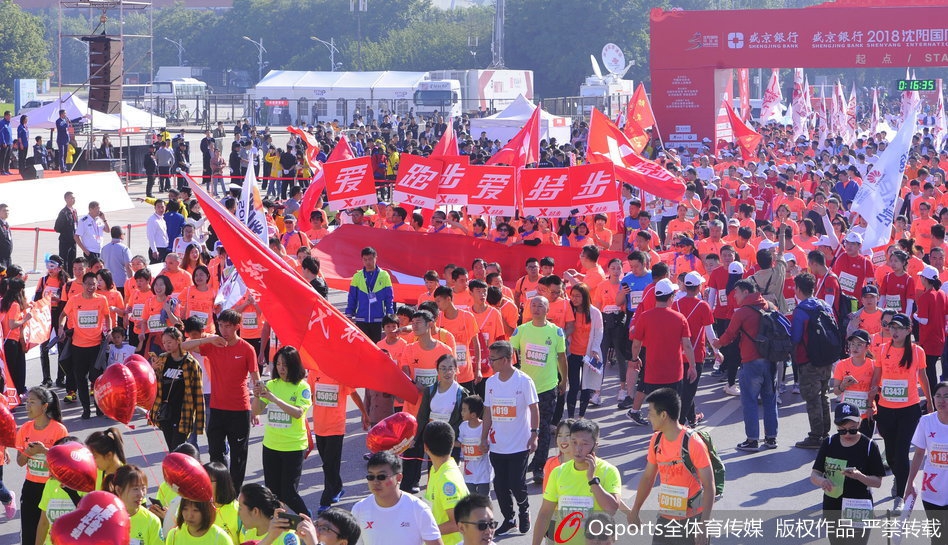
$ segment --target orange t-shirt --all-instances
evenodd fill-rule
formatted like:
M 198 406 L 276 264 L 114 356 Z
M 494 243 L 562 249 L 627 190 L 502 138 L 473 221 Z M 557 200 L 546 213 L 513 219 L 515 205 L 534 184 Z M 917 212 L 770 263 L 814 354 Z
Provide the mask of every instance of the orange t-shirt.
M 676 218 L 669 222 L 666 228 L 666 241 L 670 242 L 677 234 L 686 234 L 690 237 L 694 235 L 695 227 L 694 223 L 688 220 L 680 220 Z
M 177 272 L 173 273 L 165 269 L 159 274 L 168 277 L 172 284 L 173 290 L 172 297 L 177 298 L 186 287 L 193 285 L 193 281 L 190 273 L 181 268 L 179 268 Z
M 97 290 L 96 293 L 106 298 L 108 303 L 109 307 L 124 308 L 124 301 L 121 294 L 114 288 L 111 290 L 105 291 Z M 110 312 L 113 325 L 117 324 L 116 320 L 117 316 L 117 312 Z
M 880 351 L 879 364 L 882 370 L 879 388 L 879 406 L 890 408 L 902 408 L 918 404 L 920 400 L 919 393 L 918 373 L 926 369 L 926 360 L 925 353 L 921 346 L 913 343 L 912 364 L 907 368 L 903 368 L 899 364 L 904 352 L 904 348 L 896 348 L 888 344 L 882 346 Z
M 36 429 L 33 421 L 26 422 L 17 432 L 15 438 L 15 448 L 22 453 L 31 442 L 41 442 L 47 449 L 52 447 L 59 440 L 68 435 L 67 428 L 60 422 L 51 420 L 47 426 L 41 430 Z M 31 482 L 44 483 L 50 478 L 50 472 L 47 463 L 45 454 L 40 454 L 28 459 L 26 466 L 26 480 Z
M 248 304 L 241 312 L 241 321 L 239 334 L 242 339 L 260 339 L 262 334 L 262 328 L 263 316 L 259 313 L 254 305 Z M 236 306 L 244 305 L 248 300 L 246 295 Z
M 215 328 L 213 319 L 214 309 L 214 302 L 216 295 L 216 290 L 208 289 L 202 292 L 195 286 L 190 286 L 183 291 L 180 297 L 181 306 L 180 309 L 182 318 L 196 317 L 204 321 L 205 326 L 203 331 L 210 334 L 215 334 Z
M 522 307 L 528 307 L 529 300 L 536 296 L 539 278 L 535 281 L 531 281 L 527 276 L 523 276 L 517 282 L 515 287 L 519 289 L 520 293 L 520 301 L 517 303 Z
M 584 270 L 584 276 L 583 283 L 586 284 L 590 291 L 594 293 L 599 284 L 605 280 L 606 274 L 598 264 L 593 267 L 593 268 Z
M 657 465 L 659 481 L 665 490 L 660 489 L 658 498 L 660 513 L 663 517 L 678 519 L 693 516 L 701 512 L 700 502 L 691 507 L 687 507 L 687 500 L 695 496 L 701 489 L 701 484 L 681 461 L 682 441 L 687 430 L 682 429 L 676 438 L 669 438 L 663 435 L 657 450 L 655 444 L 658 433 L 654 433 L 649 442 L 647 454 L 648 463 Z M 710 467 L 710 460 L 706 446 L 696 433 L 689 438 L 689 453 L 695 469 Z M 683 498 L 678 496 L 676 486 L 688 490 Z M 713 493 L 712 490 L 704 493 Z
M 309 383 L 313 396 L 313 427 L 315 434 L 321 437 L 336 436 L 341 436 L 345 435 L 347 400 L 354 390 L 349 387 L 340 384 L 318 369 L 311 369 L 308 374 Z
M 137 286 L 133 286 L 130 290 L 126 290 L 127 297 L 126 304 L 131 310 L 130 314 L 126 315 L 127 319 L 134 325 L 134 331 L 139 334 L 142 334 L 141 324 L 143 319 L 145 302 L 153 295 L 150 291 L 140 291 Z
M 510 328 L 511 332 L 518 326 L 519 312 L 514 303 L 510 300 L 505 299 L 501 301 L 501 305 L 499 309 L 505 327 Z
M 455 352 L 458 362 L 458 371 L 456 380 L 460 383 L 474 381 L 474 373 L 472 363 L 480 364 L 473 361 L 472 341 L 474 341 L 479 332 L 477 321 L 472 313 L 466 310 L 458 310 L 458 315 L 453 319 L 449 319 L 442 311 L 437 320 L 437 325 L 449 331 L 454 337 L 456 343 Z
M 463 310 L 469 310 L 473 305 L 473 298 L 470 291 L 466 288 L 460 292 L 454 291 L 453 294 L 452 299 L 455 306 Z
M 19 327 L 14 329 L 10 327 L 10 324 L 21 320 L 24 313 L 20 307 L 19 303 L 13 301 L 7 312 L 3 314 L 2 332 L 8 332 L 7 339 L 13 341 L 20 341 L 22 328 Z
M 619 313 L 623 311 L 616 303 L 616 297 L 622 284 L 613 284 L 609 281 L 604 281 L 597 286 L 592 299 L 592 304 L 605 314 Z
M 478 313 L 472 312 L 478 325 L 478 330 L 484 341 L 484 345 L 488 347 L 497 340 L 506 339 L 507 335 L 503 325 L 503 319 L 499 310 L 494 307 L 488 306 L 484 312 Z M 488 366 L 485 370 L 482 366 L 482 375 L 485 379 L 493 374 L 493 369 Z M 487 353 L 481 353 L 481 362 L 487 358 Z
M 390 345 L 384 338 L 377 343 L 377 346 L 383 350 L 387 351 L 390 357 L 396 362 L 400 361 L 401 356 L 408 344 L 402 337 L 396 337 L 396 342 Z
M 424 351 L 419 342 L 409 344 L 402 353 L 399 364 L 402 368 L 407 368 L 409 377 L 419 386 L 423 388 L 429 387 L 437 382 L 437 360 L 443 355 L 454 355 L 452 349 L 447 345 L 437 340 L 433 349 Z M 406 399 L 403 410 L 417 417 L 421 401 L 421 395 L 416 402 L 410 403 Z
M 847 358 L 838 362 L 833 369 L 833 377 L 837 385 L 841 383 L 845 376 L 849 375 L 857 380 L 856 384 L 847 386 L 839 400 L 851 403 L 860 409 L 863 418 L 867 418 L 873 412 L 871 408 L 872 403 L 867 396 L 872 383 L 872 378 L 876 364 L 874 360 L 867 357 L 864 363 L 858 366 L 854 365 L 852 358 Z
M 877 312 L 870 314 L 866 312 L 865 307 L 859 314 L 857 327 L 866 331 L 871 335 L 874 335 L 881 332 L 882 329 L 881 322 L 883 311 L 877 307 Z
M 158 300 L 153 293 L 144 301 L 142 319 L 140 323 L 141 329 L 140 333 L 149 334 L 154 334 L 163 332 L 165 328 L 171 326 L 174 322 L 169 318 L 162 321 L 161 314 L 164 308 L 164 302 Z
M 561 328 L 566 328 L 566 323 L 571 322 L 575 319 L 570 302 L 566 298 L 561 298 L 549 303 L 549 310 L 546 319 Z M 524 307 L 522 323 L 526 323 L 532 319 L 532 313 L 528 305 Z
M 570 337 L 569 351 L 570 355 L 585 356 L 588 348 L 591 330 L 591 325 L 583 313 L 575 314 L 574 329 Z
M 553 470 L 557 467 L 561 465 L 558 454 L 547 459 L 544 465 L 543 472 L 542 491 L 545 491 L 549 477 Z
M 739 259 L 746 269 L 750 265 L 756 265 L 756 248 L 748 242 L 743 248 L 738 248 L 735 244 L 733 247 Z
M 105 327 L 105 319 L 109 314 L 109 306 L 106 298 L 95 293 L 90 299 L 83 296 L 71 297 L 63 311 L 68 317 L 68 323 L 74 329 L 73 340 L 74 346 L 83 348 L 97 346 L 102 343 L 102 334 Z

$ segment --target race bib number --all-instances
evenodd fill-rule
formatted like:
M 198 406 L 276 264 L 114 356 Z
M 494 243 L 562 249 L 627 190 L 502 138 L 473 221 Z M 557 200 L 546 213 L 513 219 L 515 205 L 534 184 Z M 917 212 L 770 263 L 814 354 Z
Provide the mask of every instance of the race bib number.
M 430 415 L 430 421 L 448 422 L 450 419 L 451 413 L 432 412 Z
M 524 358 L 526 364 L 539 367 L 542 367 L 546 365 L 550 347 L 545 345 L 541 345 L 532 343 L 527 343 Z
M 755 200 L 755 207 L 757 211 L 762 211 L 764 208 L 764 204 L 765 204 L 763 200 Z
M 468 354 L 468 350 L 467 346 L 463 346 L 459 344 L 456 347 L 457 362 L 459 367 L 467 365 L 468 361 L 467 354 Z
M 52 287 L 46 286 L 43 292 L 43 296 L 49 296 L 54 299 L 59 299 L 61 290 L 57 287 Z
M 638 305 L 641 304 L 643 297 L 643 291 L 631 291 L 630 294 L 631 306 L 637 308 Z
M 871 257 L 871 261 L 874 266 L 878 267 L 886 263 L 886 255 L 884 251 L 874 251 Z
M 685 517 L 687 512 L 688 496 L 688 487 L 682 486 L 675 486 L 667 484 L 662 484 L 659 488 L 658 495 L 659 513 L 676 517 Z
M 621 309 L 616 305 L 606 305 L 603 310 L 603 313 L 608 314 L 613 314 L 621 312 Z
M 194 311 L 189 312 L 189 316 L 199 319 L 203 324 L 207 324 L 209 316 L 208 313 L 204 312 Z
M 46 512 L 47 518 L 51 524 L 60 517 L 70 512 L 75 511 L 76 507 L 70 499 L 52 498 L 49 501 Z
M 841 272 L 839 276 L 839 281 L 841 289 L 844 293 L 853 294 L 855 290 L 858 280 L 854 275 L 845 272 Z
M 149 316 L 147 321 L 147 325 L 149 332 L 157 332 L 161 331 L 164 327 L 164 323 L 161 318 L 160 314 Z
M 882 397 L 891 402 L 900 403 L 904 403 L 909 401 L 908 384 L 908 380 L 904 380 L 884 379 L 882 382 Z
M 315 391 L 315 397 L 314 402 L 315 406 L 331 408 L 337 407 L 339 403 L 339 385 L 333 384 L 316 384 Z
M 885 299 L 885 308 L 894 310 L 898 311 L 902 308 L 900 296 L 896 295 L 887 295 Z
M 291 419 L 289 415 L 273 402 L 268 404 L 268 422 L 271 427 L 281 429 L 289 428 L 291 424 Z
M 241 327 L 245 329 L 257 329 L 258 325 L 258 316 L 256 312 L 250 312 L 246 313 L 242 313 Z
M 415 369 L 415 379 L 418 385 L 422 386 L 424 388 L 428 388 L 437 382 L 437 369 Z
M 77 313 L 77 326 L 82 329 L 95 329 L 98 325 L 99 313 L 95 310 L 79 310 Z
M 944 469 L 948 468 L 948 444 L 944 443 L 934 443 L 929 446 L 928 453 L 929 460 L 933 466 L 940 469 Z
M 514 398 L 495 398 L 491 407 L 491 416 L 494 421 L 503 422 L 514 422 L 517 418 L 517 406 Z
M 28 472 L 35 477 L 46 478 L 50 476 L 49 468 L 47 462 L 46 454 L 37 454 L 27 459 L 27 464 Z
M 526 292 L 525 296 L 528 301 L 533 298 L 537 296 L 537 290 L 531 290 Z
M 558 505 L 560 512 L 560 518 L 561 520 L 573 512 L 580 512 L 585 516 L 594 509 L 594 498 L 590 496 L 569 496 L 565 495 L 559 497 Z
M 842 509 L 841 518 L 853 521 L 853 527 L 860 528 L 865 526 L 864 521 L 870 519 L 874 518 L 872 500 L 868 499 L 860 499 L 842 498 Z
M 132 306 L 132 320 L 136 321 L 140 321 L 142 317 L 144 308 L 144 304 L 136 304 Z
M 843 401 L 851 404 L 859 409 L 861 416 L 865 416 L 868 405 L 868 391 L 845 390 L 842 397 Z
M 727 293 L 723 290 L 718 291 L 718 301 L 721 306 L 728 306 L 728 297 Z
M 476 461 L 483 458 L 483 452 L 481 449 L 480 441 L 478 437 L 465 437 L 462 441 L 462 454 L 464 459 L 468 461 Z

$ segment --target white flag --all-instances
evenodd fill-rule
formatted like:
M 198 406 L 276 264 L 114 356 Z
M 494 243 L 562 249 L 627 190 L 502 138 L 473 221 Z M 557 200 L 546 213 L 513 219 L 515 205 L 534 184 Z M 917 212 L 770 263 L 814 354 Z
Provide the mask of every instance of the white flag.
M 819 138 L 820 146 L 823 146 L 829 137 L 830 127 L 830 120 L 827 111 L 827 107 L 825 98 L 825 86 L 821 90 L 820 108 L 816 113 L 817 120 L 819 121 Z
M 943 81 L 940 77 L 937 83 L 937 102 L 934 109 L 933 114 L 935 118 L 935 124 L 932 130 L 933 140 L 933 144 L 937 150 L 943 149 L 942 142 L 948 134 L 948 119 L 946 115 L 944 104 Z
M 806 108 L 804 102 L 804 75 L 802 67 L 794 69 L 794 78 L 791 105 L 792 109 L 793 139 L 795 141 L 806 133 Z
M 235 266 L 232 271 L 222 282 L 219 291 L 215 299 L 215 305 L 221 305 L 221 308 L 225 310 L 233 308 L 240 300 L 246 292 L 246 287 L 240 278 Z
M 858 128 L 856 113 L 857 104 L 855 83 L 853 85 L 850 97 L 846 105 L 846 120 L 844 140 L 846 144 L 851 146 L 855 141 L 857 136 Z
M 266 219 L 266 213 L 262 205 L 262 201 L 255 174 L 254 157 L 251 157 L 249 162 L 242 189 L 241 198 L 237 203 L 236 216 L 239 221 L 247 226 L 264 244 L 268 244 L 269 235 Z
M 903 174 L 914 134 L 915 125 L 911 123 L 903 123 L 896 135 L 867 174 L 853 201 L 851 208 L 867 221 L 867 227 L 863 239 L 863 247 L 872 248 L 885 244 L 890 240 L 896 204 L 902 182 Z M 919 109 L 919 102 L 907 114 L 917 117 Z
M 771 122 L 778 122 L 783 118 L 781 103 L 782 99 L 782 95 L 779 83 L 779 69 L 773 69 L 770 82 L 763 96 L 759 121 L 762 125 Z
M 871 134 L 870 136 L 874 136 L 880 132 L 880 123 L 882 122 L 878 101 L 878 89 L 874 87 L 873 89 L 872 102 L 872 109 L 869 127 Z

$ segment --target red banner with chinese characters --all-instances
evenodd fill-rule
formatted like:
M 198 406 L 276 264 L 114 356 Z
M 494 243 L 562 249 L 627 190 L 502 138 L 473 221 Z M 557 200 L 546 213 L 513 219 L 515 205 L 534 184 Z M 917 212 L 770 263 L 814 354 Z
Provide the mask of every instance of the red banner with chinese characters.
M 570 168 L 538 168 L 521 170 L 518 177 L 521 185 L 522 205 L 524 214 L 548 218 L 562 218 L 569 217 L 572 207 L 570 193 Z
M 443 165 L 438 188 L 437 204 L 441 205 L 447 205 L 462 206 L 468 204 L 467 193 L 464 189 L 463 181 L 469 164 L 469 157 L 465 155 L 456 157 L 448 156 L 443 156 L 439 158 Z
M 397 177 L 393 191 L 393 199 L 398 202 L 420 208 L 429 209 L 434 209 L 438 194 L 442 168 L 442 161 L 417 155 L 401 154 Z
M 580 215 L 619 212 L 621 208 L 619 186 L 615 176 L 615 166 L 611 163 L 595 163 L 570 167 L 569 172 L 572 208 L 579 210 Z
M 515 175 L 515 168 L 511 166 L 478 166 L 468 166 L 463 182 L 463 186 L 468 194 L 468 213 L 474 215 L 480 214 L 491 215 L 514 216 L 516 208 Z
M 336 211 L 358 207 L 368 206 L 377 204 L 377 199 L 370 157 L 362 157 L 349 160 L 334 162 L 327 162 L 323 167 L 327 190 L 329 207 Z

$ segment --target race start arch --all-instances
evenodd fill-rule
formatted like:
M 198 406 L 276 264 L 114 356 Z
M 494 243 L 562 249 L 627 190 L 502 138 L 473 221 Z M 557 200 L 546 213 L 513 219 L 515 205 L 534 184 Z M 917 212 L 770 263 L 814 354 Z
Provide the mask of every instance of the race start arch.
M 838 2 L 798 9 L 695 11 L 653 9 L 650 14 L 650 62 L 653 110 L 666 145 L 699 148 L 703 138 L 723 137 L 724 127 L 715 126 L 724 93 L 729 96 L 735 69 L 762 68 L 879 68 L 948 66 L 948 3 L 905 0 L 878 1 L 873 4 L 858 0 L 842 0 Z

